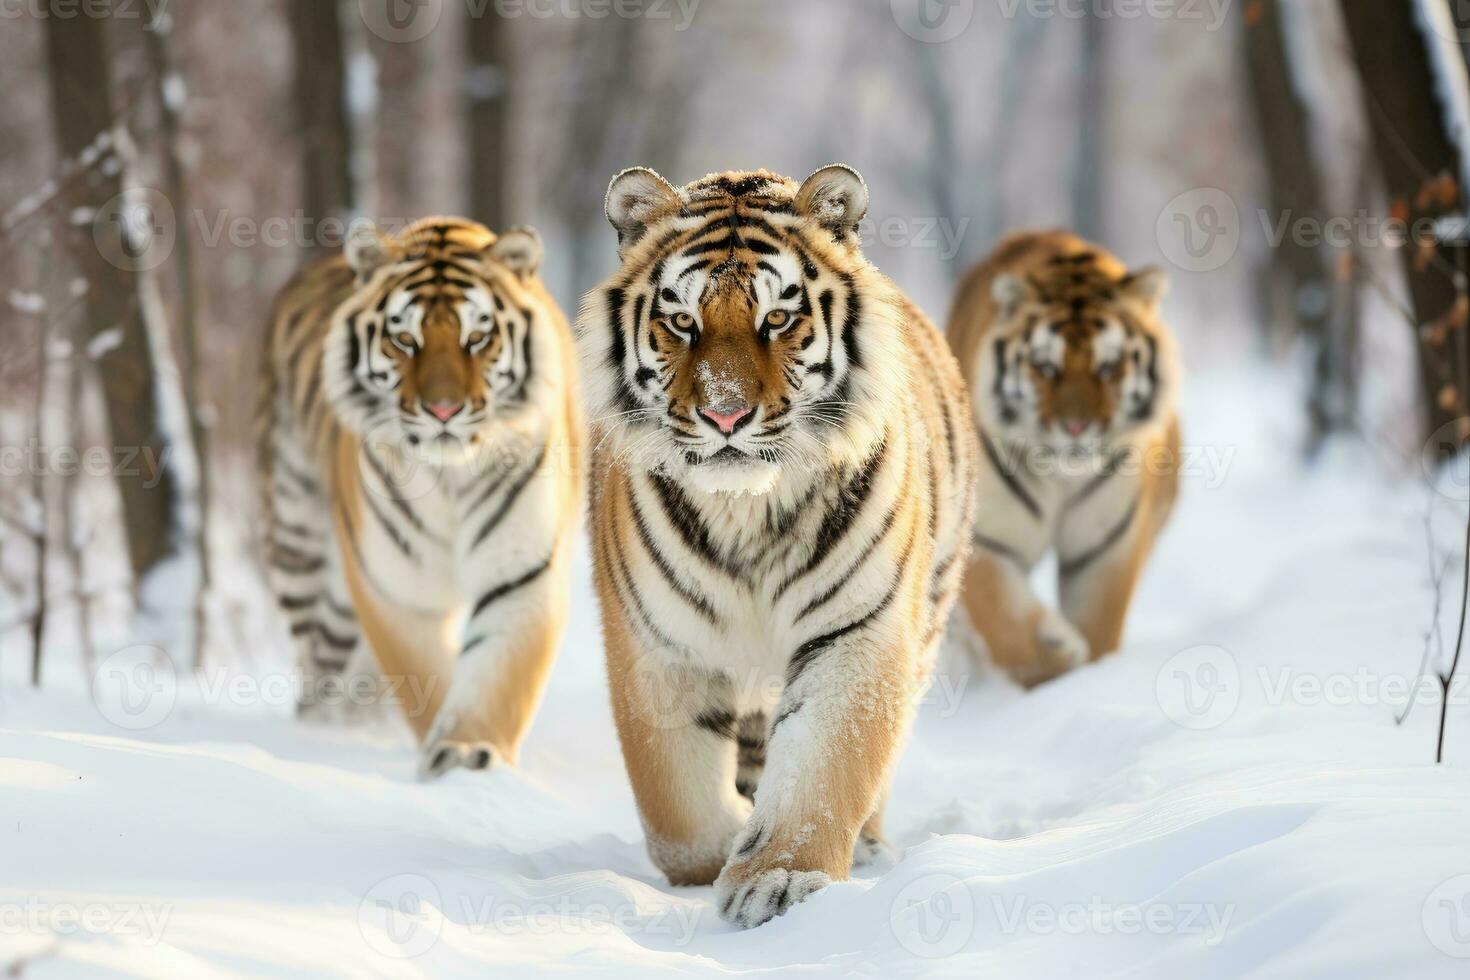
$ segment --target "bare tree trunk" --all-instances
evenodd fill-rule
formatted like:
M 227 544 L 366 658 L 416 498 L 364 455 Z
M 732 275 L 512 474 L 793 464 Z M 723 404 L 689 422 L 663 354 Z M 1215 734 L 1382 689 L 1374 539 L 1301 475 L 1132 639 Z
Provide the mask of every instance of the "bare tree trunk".
M 316 229 L 324 219 L 347 217 L 353 205 L 351 158 L 352 140 L 346 98 L 346 73 L 344 40 L 337 0 L 289 0 L 288 6 L 295 59 L 295 89 L 303 165 L 303 208 L 311 228 Z
M 1103 238 L 1102 190 L 1103 133 L 1107 101 L 1105 88 L 1106 76 L 1106 55 L 1105 23 L 1096 11 L 1088 12 L 1084 22 L 1081 64 L 1079 70 L 1081 90 L 1078 134 L 1073 186 L 1073 211 L 1076 228 L 1082 237 L 1096 241 Z
M 466 30 L 466 109 L 470 215 L 498 232 L 511 217 L 508 213 L 506 187 L 510 165 L 506 155 L 510 72 L 508 68 L 509 45 L 504 43 L 505 19 L 490 12 L 483 16 L 471 17 Z M 516 216 L 515 220 L 524 220 L 526 216 Z
M 141 274 L 129 260 L 147 251 L 129 220 L 131 213 L 115 206 L 122 190 L 119 127 L 110 103 L 111 90 L 105 17 L 46 18 L 53 127 L 64 165 L 78 170 L 65 184 L 66 214 L 104 207 L 96 224 L 67 224 L 67 252 L 85 289 L 86 335 L 94 351 L 114 447 L 114 473 L 126 523 L 130 567 L 137 585 L 179 550 L 181 495 L 172 447 L 160 416 L 161 384 L 144 310 Z M 158 231 L 161 216 L 150 212 L 146 236 Z
M 1423 207 L 1424 189 L 1442 176 L 1455 183 L 1461 162 L 1446 125 L 1446 115 L 1432 72 L 1426 41 L 1412 2 L 1379 3 L 1343 0 L 1341 10 L 1355 55 L 1384 184 L 1397 216 L 1412 219 L 1431 216 Z M 1410 311 L 1419 330 L 1424 409 L 1429 431 L 1436 431 L 1466 415 L 1465 393 L 1456 382 L 1457 365 L 1447 338 L 1457 321 L 1460 295 L 1454 276 L 1456 266 L 1433 247 L 1403 249 L 1404 272 L 1409 289 Z
M 173 16 L 165 12 L 158 14 L 145 32 L 145 44 L 158 94 L 160 134 L 167 192 L 179 218 L 173 254 L 177 279 L 177 314 L 183 352 L 183 386 L 189 408 L 190 435 L 199 466 L 195 488 L 197 516 L 195 542 L 199 572 L 194 608 L 192 666 L 201 666 L 208 637 L 208 604 L 211 587 L 209 524 L 212 511 L 208 419 L 214 414 L 199 351 L 199 308 L 195 287 L 195 270 L 187 177 L 179 149 L 182 108 L 186 93 L 172 53 Z
M 1294 218 L 1325 218 L 1327 212 L 1319 169 L 1308 139 L 1309 115 L 1292 78 L 1282 0 L 1260 0 L 1252 6 L 1254 18 L 1247 23 L 1245 47 L 1249 77 L 1270 188 L 1271 215 L 1278 221 Z M 1312 348 L 1312 375 L 1307 396 L 1311 446 L 1316 447 L 1329 432 L 1343 427 L 1352 409 L 1344 403 L 1342 379 L 1335 376 L 1333 346 L 1342 339 L 1331 336 L 1333 285 L 1328 259 L 1323 249 L 1310 247 L 1288 235 L 1271 250 L 1266 287 L 1272 322 L 1285 329 L 1286 337 L 1304 334 Z
M 49 505 L 51 498 L 45 466 L 37 466 L 32 476 L 32 491 L 35 503 L 34 550 L 34 582 L 35 604 L 30 624 L 32 648 L 31 681 L 33 686 L 40 687 L 45 635 L 49 608 L 48 567 L 51 511 Z M 47 384 L 50 367 L 49 339 L 44 314 L 38 319 L 37 328 L 39 360 L 35 383 L 34 414 L 31 422 L 34 445 L 46 446 Z

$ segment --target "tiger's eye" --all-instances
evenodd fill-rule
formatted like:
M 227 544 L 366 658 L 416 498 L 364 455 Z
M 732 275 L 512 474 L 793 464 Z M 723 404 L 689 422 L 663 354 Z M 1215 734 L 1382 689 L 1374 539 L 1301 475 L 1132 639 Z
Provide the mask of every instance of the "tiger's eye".
M 773 310 L 767 316 L 766 321 L 768 325 L 774 328 L 779 328 L 785 325 L 788 321 L 790 317 L 788 312 L 784 310 Z
M 412 335 L 406 332 L 397 334 L 396 342 L 405 347 L 412 347 L 414 343 L 414 339 Z
M 475 347 L 480 345 L 486 340 L 487 336 L 484 332 L 475 332 L 470 335 L 468 342 L 471 347 Z
M 694 326 L 695 322 L 693 316 L 686 312 L 679 312 L 673 316 L 673 323 L 678 329 L 686 331 L 691 330 Z

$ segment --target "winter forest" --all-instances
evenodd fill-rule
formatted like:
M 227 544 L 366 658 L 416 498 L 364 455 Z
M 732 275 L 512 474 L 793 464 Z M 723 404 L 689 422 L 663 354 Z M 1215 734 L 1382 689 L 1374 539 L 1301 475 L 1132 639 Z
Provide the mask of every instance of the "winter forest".
M 17 977 L 608 975 L 752 973 L 1045 976 L 1453 976 L 1470 956 L 1470 867 L 1462 827 L 1470 802 L 1470 664 L 1460 664 L 1470 563 L 1470 3 L 1443 0 L 0 0 L 0 696 L 0 974 Z M 614 173 L 646 165 L 678 186 L 715 171 L 768 169 L 797 179 L 836 161 L 860 170 L 872 202 L 857 229 L 865 256 L 943 328 L 962 278 L 1009 232 L 1063 227 L 1171 280 L 1162 310 L 1183 360 L 1179 502 L 1140 580 L 1120 652 L 1028 691 L 950 634 L 894 774 L 885 827 L 892 853 L 748 933 L 721 920 L 712 887 L 672 887 L 650 860 L 610 710 L 587 526 L 577 532 L 568 630 L 517 765 L 416 780 L 414 736 L 383 703 L 356 703 L 327 721 L 295 716 L 302 678 L 268 578 L 258 405 L 264 343 L 278 294 L 303 265 L 340 251 L 360 218 L 391 234 L 429 215 L 465 215 L 497 230 L 534 225 L 546 249 L 539 274 L 567 318 L 620 261 L 603 202 Z M 1056 592 L 1054 557 L 1034 574 L 1040 594 Z

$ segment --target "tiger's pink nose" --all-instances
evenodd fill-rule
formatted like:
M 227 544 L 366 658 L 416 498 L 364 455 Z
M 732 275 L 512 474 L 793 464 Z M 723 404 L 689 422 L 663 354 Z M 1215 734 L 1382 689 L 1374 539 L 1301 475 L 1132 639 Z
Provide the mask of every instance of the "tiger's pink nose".
M 1080 419 L 1063 419 L 1061 424 L 1065 431 L 1073 437 L 1079 437 L 1088 429 L 1091 424 L 1090 420 Z
M 739 424 L 751 414 L 754 409 L 750 406 L 743 406 L 738 408 L 730 409 L 710 407 L 701 408 L 699 413 L 717 426 L 721 432 L 727 435 L 733 434 Z
M 431 403 L 425 403 L 425 408 L 441 422 L 447 422 L 461 411 L 464 406 L 463 402 L 438 401 Z

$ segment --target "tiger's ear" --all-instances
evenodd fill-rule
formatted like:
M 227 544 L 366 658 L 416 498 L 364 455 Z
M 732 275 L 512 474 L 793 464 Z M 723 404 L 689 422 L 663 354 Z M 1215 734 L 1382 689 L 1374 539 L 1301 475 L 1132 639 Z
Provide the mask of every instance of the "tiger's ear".
M 360 284 L 366 283 L 379 268 L 398 259 L 400 250 L 376 228 L 371 221 L 362 218 L 351 225 L 344 246 L 345 257 Z
M 867 213 L 869 202 L 869 194 L 864 179 L 854 168 L 841 164 L 834 164 L 818 169 L 803 182 L 794 200 L 797 213 L 815 218 L 824 226 L 836 231 L 846 231 L 854 228 Z
M 1000 274 L 992 282 L 991 294 L 1001 318 L 1009 318 L 1031 295 L 1031 288 L 1023 278 L 1010 274 Z
M 536 275 L 544 254 L 544 250 L 540 234 L 528 226 L 516 226 L 507 230 L 496 240 L 487 253 L 490 258 L 505 266 L 525 280 Z
M 1127 274 L 1119 283 L 1119 290 L 1125 296 L 1151 310 L 1155 310 L 1168 293 L 1170 282 L 1169 273 L 1157 266 L 1150 266 Z
M 641 238 L 649 224 L 679 208 L 682 204 L 676 190 L 658 173 L 646 167 L 635 167 L 621 171 L 611 180 L 605 199 L 605 213 L 618 235 L 620 256 Z

